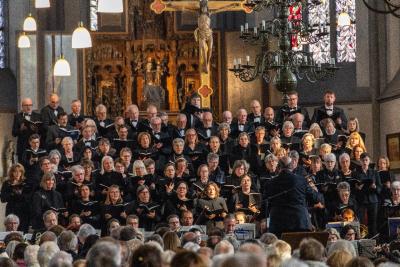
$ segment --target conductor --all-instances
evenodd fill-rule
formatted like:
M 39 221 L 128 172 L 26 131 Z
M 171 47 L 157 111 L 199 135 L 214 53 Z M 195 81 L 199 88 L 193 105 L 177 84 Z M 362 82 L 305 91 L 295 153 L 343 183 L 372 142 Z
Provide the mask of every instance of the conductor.
M 311 188 L 304 177 L 294 174 L 291 169 L 292 164 L 290 157 L 285 156 L 279 162 L 281 169 L 279 176 L 269 182 L 266 186 L 266 194 L 268 202 L 268 206 L 270 219 L 270 231 L 280 237 L 283 232 L 296 232 L 311 231 L 311 224 L 307 208 L 307 201 L 311 201 L 310 205 L 321 201 L 321 198 L 316 189 Z

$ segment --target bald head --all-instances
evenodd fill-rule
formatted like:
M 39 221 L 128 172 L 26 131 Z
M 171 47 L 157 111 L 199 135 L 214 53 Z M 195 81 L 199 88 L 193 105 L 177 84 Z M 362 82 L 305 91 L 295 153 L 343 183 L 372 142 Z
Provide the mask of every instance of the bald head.
M 28 98 L 24 98 L 21 102 L 22 110 L 22 112 L 27 113 L 31 113 L 33 108 L 33 104 L 32 99 Z
M 57 109 L 59 105 L 59 96 L 56 94 L 54 93 L 49 96 L 49 106 L 53 109 Z
M 252 111 L 254 115 L 260 116 L 261 114 L 261 106 L 259 101 L 257 100 L 252 100 L 250 106 L 251 108 L 251 112 Z
M 274 112 L 273 108 L 269 107 L 267 107 L 266 109 L 265 107 L 264 113 L 264 117 L 266 120 L 267 121 L 272 122 L 274 119 Z

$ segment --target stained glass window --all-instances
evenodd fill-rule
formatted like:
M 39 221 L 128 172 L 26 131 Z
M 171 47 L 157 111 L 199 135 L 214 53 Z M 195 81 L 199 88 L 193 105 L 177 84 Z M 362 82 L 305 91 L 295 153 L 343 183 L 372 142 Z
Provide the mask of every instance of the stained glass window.
M 90 0 L 90 12 L 89 16 L 90 20 L 90 30 L 93 31 L 97 31 L 98 29 L 98 24 L 97 7 L 98 6 L 97 3 L 99 1 L 95 0 Z
M 309 24 L 314 28 L 323 29 L 329 32 L 329 27 L 328 27 L 330 20 L 330 7 L 329 0 L 324 0 L 320 5 L 316 5 L 312 7 L 309 11 L 308 18 Z M 313 58 L 316 64 L 323 63 L 328 63 L 331 57 L 331 45 L 330 47 L 331 40 L 330 35 L 326 35 L 326 36 L 316 43 L 312 44 L 309 44 L 309 51 L 313 53 Z
M 7 23 L 7 19 L 6 0 L 0 0 L 0 68 L 4 68 L 6 67 L 7 57 L 6 59 L 7 53 L 7 49 L 6 45 L 7 45 L 6 31 Z
M 356 22 L 355 5 L 355 0 L 336 0 L 336 18 L 338 19 L 340 14 L 347 14 L 350 18 L 351 24 L 348 26 L 338 26 L 336 30 L 337 34 L 337 62 L 355 62 L 356 58 L 356 27 L 355 20 Z
M 356 58 L 356 21 L 355 0 L 321 0 L 321 4 L 312 6 L 308 11 L 308 22 L 313 28 L 322 29 L 330 33 L 329 34 L 317 42 L 308 44 L 308 51 L 313 52 L 313 58 L 316 63 L 329 63 L 331 58 L 335 58 L 337 62 L 355 62 Z M 351 24 L 348 26 L 338 26 L 336 22 L 334 25 L 330 24 L 332 16 L 337 23 L 340 14 L 348 14 Z M 310 2 L 316 2 L 313 0 L 307 0 Z

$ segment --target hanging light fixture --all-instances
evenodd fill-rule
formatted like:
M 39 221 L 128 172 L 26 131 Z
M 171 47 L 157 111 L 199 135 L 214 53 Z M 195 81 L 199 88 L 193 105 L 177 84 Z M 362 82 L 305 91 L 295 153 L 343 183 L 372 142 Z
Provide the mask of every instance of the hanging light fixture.
M 62 33 L 60 37 L 61 38 L 61 42 L 60 40 L 61 46 L 61 51 L 59 59 L 56 62 L 54 66 L 53 73 L 54 76 L 59 76 L 63 77 L 67 76 L 71 76 L 71 71 L 70 66 L 68 62 L 65 58 L 63 54 L 62 39 Z
M 50 0 L 35 0 L 35 8 L 49 8 L 50 6 Z
M 98 3 L 98 12 L 103 13 L 122 13 L 123 11 L 123 0 L 99 0 Z
M 18 48 L 30 48 L 30 46 L 31 46 L 29 37 L 24 33 L 26 32 L 24 32 L 19 36 L 18 41 Z
M 30 12 L 29 14 L 25 19 L 23 25 L 23 30 L 26 31 L 36 31 L 37 29 L 37 25 L 36 21 Z
M 91 37 L 89 32 L 84 26 L 82 21 L 81 6 L 81 1 L 79 0 L 79 4 L 80 16 L 81 21 L 79 22 L 78 26 L 74 31 L 72 35 L 72 48 L 77 48 L 75 49 L 83 48 L 87 48 L 92 47 L 92 42 Z
M 92 42 L 90 34 L 88 30 L 83 26 L 83 22 L 80 22 L 78 26 L 74 31 L 72 35 L 72 48 L 87 48 L 92 47 Z
M 339 27 L 341 27 L 350 26 L 351 24 L 351 20 L 350 15 L 346 12 L 341 12 L 338 17 L 338 22 L 337 22 Z

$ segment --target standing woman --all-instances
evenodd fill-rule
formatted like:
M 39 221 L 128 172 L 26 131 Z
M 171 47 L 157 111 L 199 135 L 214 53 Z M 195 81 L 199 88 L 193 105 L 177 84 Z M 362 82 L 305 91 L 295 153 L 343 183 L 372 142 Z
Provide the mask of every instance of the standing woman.
M 241 187 L 239 191 L 234 195 L 232 199 L 232 203 L 230 203 L 230 208 L 232 212 L 244 212 L 247 218 L 246 222 L 252 222 L 257 218 L 260 213 L 261 209 L 261 196 L 256 192 L 251 189 L 251 177 L 245 174 L 241 179 Z
M 348 119 L 347 127 L 347 131 L 346 129 L 345 133 L 347 136 L 352 134 L 353 132 L 357 132 L 361 137 L 364 143 L 365 143 L 365 139 L 366 135 L 365 133 L 360 132 L 359 122 L 357 118 L 355 117 Z
M 25 170 L 22 164 L 17 163 L 12 165 L 8 172 L 8 176 L 7 180 L 3 184 L 1 190 L 1 202 L 6 203 L 6 211 L 5 215 L 14 214 L 18 216 L 20 220 L 19 230 L 25 232 L 28 230 L 29 224 L 29 208 L 28 201 L 31 193 L 25 182 Z
M 152 231 L 161 218 L 160 210 L 160 206 L 157 202 L 152 201 L 149 189 L 146 185 L 142 185 L 137 188 L 136 197 L 137 195 L 137 200 L 131 203 L 127 206 L 126 210 L 127 215 L 134 214 L 139 217 L 139 228 L 143 228 L 147 231 Z
M 205 145 L 199 141 L 199 139 L 196 130 L 192 128 L 191 128 L 187 130 L 186 131 L 185 138 L 185 142 L 184 155 L 188 156 L 191 160 L 193 165 L 193 170 L 197 170 L 200 165 L 204 162 L 206 161 L 207 149 Z
M 230 155 L 231 153 L 231 149 L 234 145 L 234 140 L 229 136 L 230 134 L 230 127 L 228 123 L 224 122 L 222 123 L 220 123 L 218 127 L 218 136 L 220 140 L 220 148 L 222 152 L 222 154 L 226 155 Z
M 64 169 L 68 169 L 73 165 L 77 164 L 78 161 L 79 163 L 80 157 L 79 153 L 75 152 L 74 151 L 74 143 L 71 137 L 64 137 L 61 143 L 63 148 L 62 150 L 62 154 L 60 164 Z
M 193 212 L 193 199 L 188 198 L 188 186 L 186 182 L 182 181 L 181 181 L 177 183 L 176 193 L 175 193 L 168 198 L 166 203 L 165 210 L 165 216 L 169 215 L 174 214 L 178 215 L 180 218 L 184 211 L 189 211 Z
M 43 175 L 40 185 L 40 189 L 34 193 L 32 200 L 31 213 L 31 221 L 33 229 L 38 230 L 44 228 L 43 220 L 42 216 L 45 212 L 49 210 L 53 210 L 60 214 L 59 219 L 63 219 L 65 222 L 68 217 L 68 213 L 65 208 L 62 196 L 60 193 L 55 190 L 56 186 L 56 178 L 52 172 L 48 172 Z
M 196 209 L 199 217 L 197 218 L 198 224 L 206 224 L 208 229 L 210 229 L 214 227 L 223 228 L 223 218 L 228 214 L 228 209 L 224 198 L 220 197 L 219 194 L 220 190 L 217 184 L 213 182 L 210 182 L 205 189 L 205 196 L 197 201 Z
M 116 185 L 111 185 L 108 189 L 106 199 L 103 204 L 101 208 L 101 226 L 102 232 L 106 230 L 106 227 L 108 223 L 111 219 L 116 219 L 120 222 L 126 221 L 125 220 L 127 216 L 125 212 L 125 208 L 124 204 L 119 187 Z
M 377 232 L 377 216 L 378 212 L 379 196 L 381 192 L 382 187 L 379 175 L 376 170 L 370 168 L 370 156 L 366 153 L 362 153 L 361 158 L 361 169 L 356 172 L 357 178 L 361 183 L 355 186 L 358 191 L 360 202 L 362 219 L 364 219 L 364 215 L 366 212 L 368 219 L 367 223 L 362 220 L 362 223 L 368 225 L 368 231 L 370 237 L 374 236 Z
M 391 194 L 391 184 L 393 180 L 394 180 L 391 172 L 390 171 L 390 162 L 388 157 L 386 156 L 380 156 L 377 161 L 377 169 L 382 185 L 381 200 L 387 199 L 390 198 Z
M 124 188 L 125 183 L 124 182 L 122 174 L 115 171 L 114 165 L 114 161 L 111 156 L 104 156 L 101 163 L 101 170 L 99 174 L 96 178 L 96 192 L 98 195 L 99 199 L 104 200 L 109 188 L 112 185 L 116 185 L 120 187 L 118 188 Z

